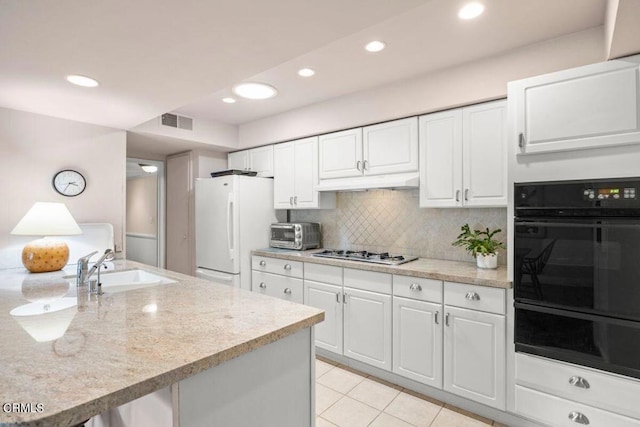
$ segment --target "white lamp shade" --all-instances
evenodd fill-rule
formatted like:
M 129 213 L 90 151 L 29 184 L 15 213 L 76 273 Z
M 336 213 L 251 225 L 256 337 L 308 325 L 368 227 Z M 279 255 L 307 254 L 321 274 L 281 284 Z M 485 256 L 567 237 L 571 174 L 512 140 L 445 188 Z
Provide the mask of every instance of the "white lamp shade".
M 18 223 L 10 233 L 16 235 L 52 236 L 65 235 L 77 235 L 82 234 L 82 231 L 68 210 L 64 203 L 43 202 L 36 202 L 33 206 Z

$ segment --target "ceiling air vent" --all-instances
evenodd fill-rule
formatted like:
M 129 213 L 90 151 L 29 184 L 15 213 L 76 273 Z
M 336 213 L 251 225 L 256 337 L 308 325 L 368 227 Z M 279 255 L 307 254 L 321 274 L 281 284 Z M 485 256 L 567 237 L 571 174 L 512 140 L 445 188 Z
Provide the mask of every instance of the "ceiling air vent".
M 165 113 L 161 117 L 161 124 L 164 126 L 188 130 L 193 130 L 193 119 L 188 117 L 176 115 L 176 114 Z

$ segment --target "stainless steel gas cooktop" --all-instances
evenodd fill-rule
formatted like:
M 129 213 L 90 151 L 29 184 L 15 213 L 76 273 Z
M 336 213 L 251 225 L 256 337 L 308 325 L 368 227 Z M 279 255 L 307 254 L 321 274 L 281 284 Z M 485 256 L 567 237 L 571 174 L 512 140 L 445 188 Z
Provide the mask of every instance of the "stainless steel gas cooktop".
M 389 265 L 397 265 L 418 259 L 418 256 L 398 255 L 394 255 L 387 252 L 376 253 L 372 252 L 364 251 L 337 250 L 331 249 L 326 249 L 323 251 L 312 254 L 312 256 L 319 257 L 339 259 Z

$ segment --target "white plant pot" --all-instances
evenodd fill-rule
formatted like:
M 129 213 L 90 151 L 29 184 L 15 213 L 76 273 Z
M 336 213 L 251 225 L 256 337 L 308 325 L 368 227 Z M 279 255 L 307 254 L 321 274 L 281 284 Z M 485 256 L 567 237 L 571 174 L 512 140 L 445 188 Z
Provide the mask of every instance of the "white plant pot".
M 478 268 L 489 269 L 497 269 L 497 253 L 491 254 L 483 255 L 485 254 L 479 254 L 476 256 L 477 266 Z

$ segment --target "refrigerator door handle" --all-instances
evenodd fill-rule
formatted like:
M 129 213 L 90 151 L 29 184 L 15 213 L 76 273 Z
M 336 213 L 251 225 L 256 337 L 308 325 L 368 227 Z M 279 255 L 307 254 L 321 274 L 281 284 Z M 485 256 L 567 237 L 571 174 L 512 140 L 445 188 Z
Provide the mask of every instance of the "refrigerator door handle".
M 230 259 L 233 260 L 234 258 L 234 251 L 232 239 L 232 229 L 231 231 L 232 224 L 234 204 L 233 199 L 233 193 L 229 193 L 227 203 L 227 241 Z

